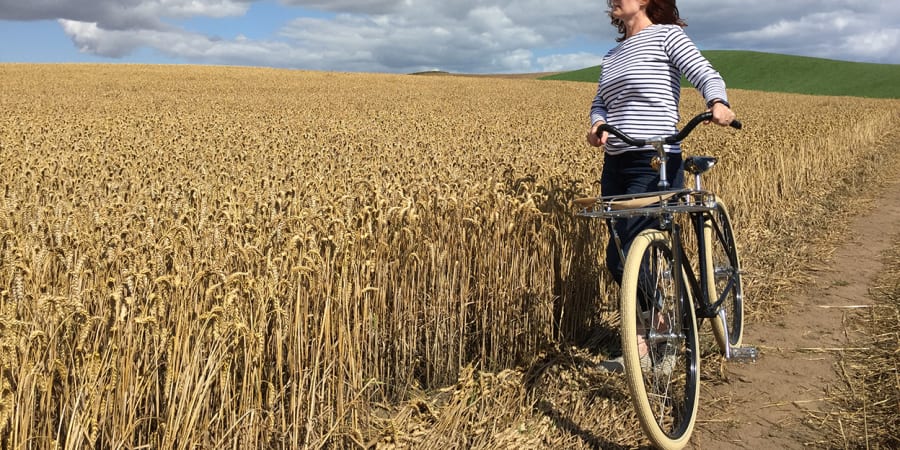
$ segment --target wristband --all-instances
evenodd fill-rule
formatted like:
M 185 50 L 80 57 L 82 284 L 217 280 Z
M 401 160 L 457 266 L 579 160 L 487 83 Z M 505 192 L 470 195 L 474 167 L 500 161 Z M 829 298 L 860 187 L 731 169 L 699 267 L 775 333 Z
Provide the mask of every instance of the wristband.
M 707 108 L 712 108 L 713 104 L 720 103 L 729 108 L 731 108 L 731 107 L 730 103 L 725 100 L 718 98 L 717 98 L 707 102 Z

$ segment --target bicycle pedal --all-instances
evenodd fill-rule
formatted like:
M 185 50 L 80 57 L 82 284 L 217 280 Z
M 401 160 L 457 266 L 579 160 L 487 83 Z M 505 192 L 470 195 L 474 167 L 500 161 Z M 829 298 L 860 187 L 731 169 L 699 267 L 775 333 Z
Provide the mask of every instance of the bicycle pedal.
M 731 348 L 730 356 L 728 359 L 729 361 L 741 363 L 755 363 L 758 358 L 758 349 L 754 347 L 740 347 L 736 348 Z

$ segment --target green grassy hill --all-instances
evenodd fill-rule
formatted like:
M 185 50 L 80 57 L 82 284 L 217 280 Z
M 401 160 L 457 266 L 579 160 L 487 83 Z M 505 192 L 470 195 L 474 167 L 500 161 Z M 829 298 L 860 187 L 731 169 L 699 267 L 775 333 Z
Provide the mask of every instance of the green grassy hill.
M 723 76 L 729 88 L 817 95 L 868 97 L 873 98 L 900 98 L 900 65 L 861 63 L 747 51 L 704 51 L 703 53 Z M 600 66 L 592 67 L 541 78 L 551 80 L 582 81 L 596 83 L 601 70 Z

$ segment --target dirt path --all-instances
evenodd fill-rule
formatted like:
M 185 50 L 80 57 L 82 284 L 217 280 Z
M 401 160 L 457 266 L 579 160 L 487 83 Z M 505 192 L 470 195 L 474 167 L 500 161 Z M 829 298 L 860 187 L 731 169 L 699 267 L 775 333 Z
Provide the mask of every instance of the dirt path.
M 831 407 L 825 402 L 833 388 L 840 383 L 836 356 L 840 350 L 854 345 L 845 334 L 843 320 L 846 313 L 855 307 L 872 303 L 867 293 L 874 278 L 882 269 L 880 254 L 891 246 L 892 237 L 900 233 L 900 181 L 887 182 L 876 203 L 878 211 L 868 210 L 854 219 L 848 239 L 834 253 L 826 268 L 815 273 L 813 281 L 794 293 L 786 295 L 783 301 L 793 305 L 784 316 L 767 323 L 751 323 L 745 331 L 745 343 L 760 347 L 761 358 L 751 365 L 728 364 L 728 382 L 718 386 L 704 385 L 701 398 L 726 398 L 717 404 L 703 404 L 692 445 L 697 449 L 758 448 L 796 449 L 825 447 L 816 418 Z

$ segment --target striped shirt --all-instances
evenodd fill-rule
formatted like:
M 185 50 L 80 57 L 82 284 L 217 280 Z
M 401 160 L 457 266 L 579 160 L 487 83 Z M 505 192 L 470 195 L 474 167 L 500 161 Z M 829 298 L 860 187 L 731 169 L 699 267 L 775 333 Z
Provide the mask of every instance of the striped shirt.
M 682 74 L 698 89 L 706 100 L 721 99 L 727 101 L 725 84 L 722 78 L 679 26 L 654 24 L 625 40 L 606 54 L 602 61 L 602 69 L 597 92 L 590 111 L 591 125 L 602 119 L 633 137 L 641 139 L 675 134 L 679 119 L 680 82 Z M 610 135 L 606 145 L 606 153 L 617 154 L 632 150 L 652 150 L 651 146 L 640 148 L 630 147 L 615 136 Z M 680 144 L 666 144 L 666 150 L 670 152 L 681 152 Z

